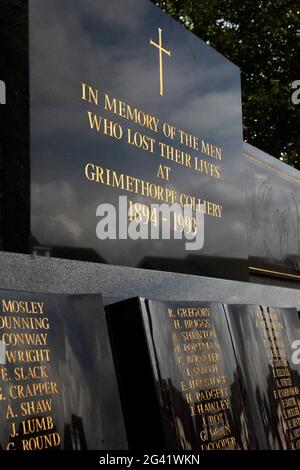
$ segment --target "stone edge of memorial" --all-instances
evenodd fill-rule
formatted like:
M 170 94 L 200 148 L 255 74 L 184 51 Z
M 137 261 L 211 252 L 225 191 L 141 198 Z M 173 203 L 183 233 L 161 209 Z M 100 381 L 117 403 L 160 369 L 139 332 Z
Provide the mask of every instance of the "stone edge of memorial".
M 6 289 L 41 292 L 66 293 L 101 293 L 106 301 L 106 303 L 138 296 L 157 300 L 204 301 L 216 301 L 228 303 L 255 304 L 261 304 L 274 307 L 295 307 L 300 311 L 300 292 L 295 289 L 272 286 L 196 276 L 107 265 L 95 263 L 0 252 L 0 289 Z

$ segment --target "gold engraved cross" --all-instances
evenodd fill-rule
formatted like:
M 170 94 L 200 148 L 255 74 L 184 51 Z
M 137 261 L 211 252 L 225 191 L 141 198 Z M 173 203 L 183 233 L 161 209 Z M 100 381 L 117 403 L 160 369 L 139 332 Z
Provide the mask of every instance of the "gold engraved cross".
M 155 43 L 150 37 L 150 44 L 151 46 L 155 46 L 159 51 L 159 56 L 160 76 L 160 95 L 164 97 L 164 89 L 163 70 L 163 53 L 171 57 L 171 51 L 164 48 L 163 49 L 162 40 L 162 29 L 158 27 L 159 35 L 159 44 Z

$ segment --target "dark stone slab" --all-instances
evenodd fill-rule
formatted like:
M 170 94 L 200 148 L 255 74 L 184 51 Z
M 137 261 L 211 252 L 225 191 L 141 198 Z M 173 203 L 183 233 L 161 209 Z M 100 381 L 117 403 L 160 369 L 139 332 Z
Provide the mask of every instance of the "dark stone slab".
M 0 194 L 1 198 L 0 211 L 0 221 L 1 225 L 0 236 L 1 249 L 14 252 L 28 253 L 30 246 L 30 140 L 29 130 L 30 124 L 29 114 L 30 110 L 29 103 L 29 43 L 28 14 L 27 0 L 1 0 L 0 5 L 0 79 L 4 81 L 6 86 L 6 105 L 0 105 Z
M 294 309 L 287 309 L 269 308 L 256 305 L 235 305 L 226 307 L 240 369 L 244 378 L 245 390 L 255 425 L 260 449 L 278 449 L 300 450 L 300 375 L 299 352 L 300 326 L 300 320 L 299 313 Z
M 21 23 L 17 37 L 5 32 L 7 68 L 11 77 L 16 70 L 23 87 L 15 80 L 10 82 L 19 100 L 11 101 L 15 113 L 4 120 L 9 141 L 5 145 L 3 158 L 8 162 L 9 155 L 15 155 L 17 161 L 30 162 L 31 174 L 31 202 L 29 207 L 27 170 L 21 173 L 25 179 L 21 186 L 26 191 L 17 191 L 11 177 L 6 179 L 7 192 L 22 193 L 25 199 L 21 205 L 4 205 L 10 214 L 10 231 L 23 231 L 19 239 L 28 242 L 23 232 L 30 222 L 32 245 L 28 250 L 18 246 L 8 232 L 4 237 L 4 249 L 11 251 L 30 251 L 34 253 L 113 264 L 239 279 L 247 279 L 247 258 L 244 201 L 244 167 L 242 155 L 242 123 L 239 69 L 147 0 L 114 0 L 107 2 L 70 0 L 45 2 L 28 0 L 29 26 L 27 20 L 26 2 L 13 1 L 1 3 L 13 14 L 12 28 Z M 154 198 L 147 197 L 138 189 L 137 193 L 90 181 L 84 173 L 90 162 L 87 172 L 91 178 L 96 166 L 162 187 L 165 200 L 167 190 L 176 190 L 176 202 L 184 201 L 184 194 L 206 202 L 204 250 L 187 252 L 183 240 L 99 240 L 96 236 L 96 207 L 102 203 L 118 203 L 119 195 L 128 196 L 134 202 L 148 204 L 160 202 Z M 143 126 L 105 109 L 105 94 L 123 108 L 140 111 L 160 120 L 157 125 Z M 88 112 L 107 119 L 122 127 L 125 137 L 119 140 L 91 129 Z M 127 143 L 128 128 L 155 139 L 154 153 Z M 160 156 L 160 141 L 191 155 L 191 169 L 184 156 L 185 165 Z M 199 140 L 199 151 L 180 142 L 180 130 L 195 135 Z M 162 46 L 172 54 L 163 53 L 163 96 L 161 96 L 159 52 L 156 45 L 161 30 Z M 174 139 L 162 135 L 164 122 L 176 126 L 176 135 Z M 169 180 L 157 177 L 160 164 L 169 166 L 171 173 Z M 28 76 L 28 69 L 11 57 L 15 50 L 25 63 L 28 51 L 30 82 Z M 98 106 L 90 99 L 87 86 L 91 86 L 98 95 Z M 20 217 L 27 217 L 27 223 L 15 220 L 15 209 L 21 211 Z M 22 146 L 13 141 L 16 134 L 28 144 Z M 25 128 L 15 130 L 17 115 Z M 202 171 L 194 171 L 195 156 L 199 167 Z M 30 136 L 28 124 L 30 110 Z
M 142 450 L 145 440 L 150 449 L 157 448 L 207 450 L 225 449 L 300 450 L 300 363 L 299 359 L 300 317 L 296 309 L 265 307 L 257 305 L 229 305 L 209 302 L 162 302 L 138 298 L 106 306 L 122 397 L 124 413 L 130 448 Z M 144 433 L 137 432 L 142 407 L 148 426 Z M 134 376 L 138 377 L 143 388 L 138 394 L 133 390 Z
M 166 448 L 174 450 L 223 450 L 254 449 L 258 446 L 250 411 L 244 399 L 244 395 L 241 385 L 240 370 L 236 360 L 224 310 L 222 304 L 202 302 L 158 302 L 138 298 L 107 306 L 108 317 L 117 367 L 129 445 L 133 449 L 145 449 Z M 141 411 L 147 425 L 140 429 Z M 140 385 L 137 389 L 134 385 L 135 381 Z
M 300 273 L 300 236 L 299 232 L 300 218 L 300 172 L 260 150 L 248 144 L 244 144 L 247 178 L 247 224 L 249 261 L 250 271 L 253 275 L 268 276 L 273 280 L 280 277 L 290 282 L 297 282 L 299 289 Z
M 10 291 L 0 291 L 0 340 L 5 343 L 6 364 L 1 355 L 0 376 L 0 445 L 2 449 L 15 450 L 47 450 L 126 449 L 127 445 L 114 368 L 101 296 L 97 295 L 84 295 L 76 296 L 29 293 Z

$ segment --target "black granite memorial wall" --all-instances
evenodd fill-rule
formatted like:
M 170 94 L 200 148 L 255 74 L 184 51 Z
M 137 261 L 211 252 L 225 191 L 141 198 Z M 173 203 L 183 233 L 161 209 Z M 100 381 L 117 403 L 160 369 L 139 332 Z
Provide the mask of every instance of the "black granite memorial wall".
M 244 168 L 242 154 L 242 125 L 240 75 L 238 68 L 147 0 L 122 0 L 82 2 L 77 0 L 42 2 L 38 0 L 1 2 L 2 32 L 5 46 L 2 53 L 10 89 L 12 105 L 2 110 L 4 127 L 2 156 L 10 173 L 3 178 L 3 188 L 10 196 L 20 183 L 21 203 L 11 197 L 11 204 L 4 204 L 8 213 L 3 234 L 4 250 L 25 252 L 114 264 L 243 279 L 247 279 L 247 254 L 244 205 L 245 201 Z M 193 206 L 190 217 L 173 216 L 170 239 L 124 239 L 117 234 L 117 239 L 100 240 L 95 233 L 100 218 L 95 213 L 100 204 L 113 204 L 119 217 L 119 196 L 127 197 L 123 222 L 128 225 L 134 219 L 141 216 L 144 228 L 159 215 L 151 204 L 178 204 L 181 210 L 186 203 Z M 196 214 L 205 213 L 205 248 L 190 252 L 185 250 L 185 240 L 174 239 L 186 226 L 190 232 L 194 230 Z M 32 245 L 28 245 L 29 228 Z M 15 127 L 18 120 L 22 128 Z M 28 198 L 29 184 L 32 192 Z

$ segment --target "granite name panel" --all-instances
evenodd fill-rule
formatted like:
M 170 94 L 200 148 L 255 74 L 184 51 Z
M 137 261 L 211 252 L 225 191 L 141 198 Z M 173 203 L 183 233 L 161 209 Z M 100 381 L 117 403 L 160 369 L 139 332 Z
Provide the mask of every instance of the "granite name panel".
M 119 396 L 101 296 L 97 295 L 61 295 L 0 291 L 0 445 L 2 450 L 39 451 L 59 450 L 126 449 L 127 445 Z
M 241 450 L 275 450 L 279 449 L 300 450 L 300 319 L 296 308 L 283 309 L 264 307 L 257 305 L 230 305 L 212 302 L 165 302 L 136 298 L 108 306 L 107 312 L 122 401 L 130 449 L 142 449 L 146 445 L 150 448 L 166 448 L 176 450 Z M 144 410 L 147 425 L 141 433 L 140 409 Z M 138 378 L 140 388 L 137 392 L 134 387 L 134 377 Z
M 12 153 L 19 166 L 14 172 L 15 181 L 20 174 L 19 186 L 23 188 L 21 222 L 16 225 L 17 207 L 10 185 L 7 189 L 11 208 L 6 218 L 4 248 L 8 251 L 25 251 L 29 235 L 9 237 L 9 227 L 24 231 L 30 228 L 31 242 L 28 251 L 39 254 L 112 264 L 247 280 L 247 254 L 244 204 L 245 198 L 240 73 L 238 68 L 147 0 L 78 1 L 74 0 L 43 2 L 39 0 L 1 2 L 6 72 L 15 88 L 13 107 L 3 108 L 3 150 L 9 172 L 9 158 Z M 149 239 L 127 237 L 120 233 L 118 223 L 115 238 L 101 239 L 98 232 L 102 204 L 113 204 L 118 221 L 120 216 L 126 228 L 139 220 Z M 172 214 L 170 239 L 150 239 L 150 224 L 158 224 L 159 212 L 153 205 L 165 204 L 170 208 L 174 202 L 181 211 L 187 204 L 192 210 L 188 217 Z M 196 237 L 203 228 L 203 222 L 196 228 L 196 215 L 204 214 L 204 248 L 191 251 L 185 249 L 185 240 L 175 239 L 181 236 L 183 230 Z M 15 127 L 18 137 L 15 142 L 11 133 Z M 18 55 L 23 57 L 23 65 L 17 61 Z M 14 126 L 19 118 L 20 129 Z
M 240 371 L 236 360 L 222 303 L 206 302 L 159 302 L 136 298 L 107 307 L 108 317 L 116 363 L 119 374 L 119 381 L 129 445 L 133 449 L 166 448 L 176 450 L 221 450 L 256 449 L 258 445 L 254 428 L 241 386 Z
M 300 450 L 300 317 L 296 309 L 291 308 L 287 309 L 271 308 L 255 305 L 232 305 L 226 307 L 227 314 L 234 341 L 234 347 L 237 355 L 239 367 L 243 372 L 246 394 L 256 426 L 256 430 L 261 449 L 279 449 Z
M 249 262 L 250 272 L 257 275 L 281 277 L 291 281 L 300 282 L 300 236 L 299 232 L 300 216 L 300 172 L 254 147 L 245 143 L 245 157 L 247 181 L 247 225 Z

